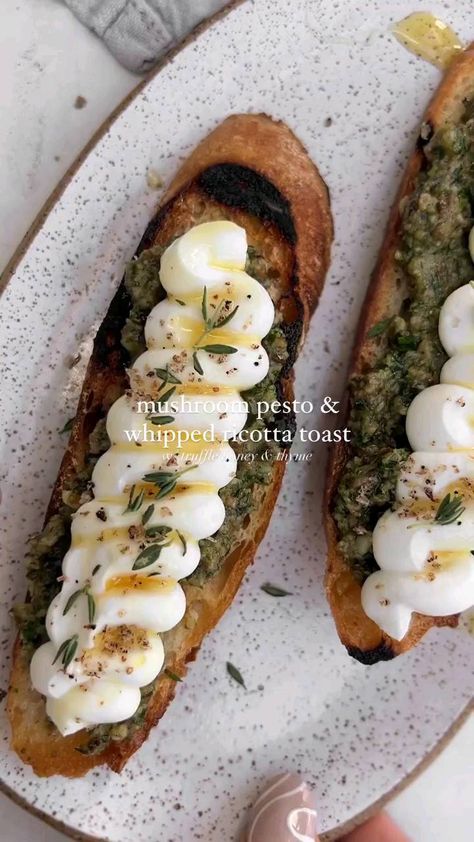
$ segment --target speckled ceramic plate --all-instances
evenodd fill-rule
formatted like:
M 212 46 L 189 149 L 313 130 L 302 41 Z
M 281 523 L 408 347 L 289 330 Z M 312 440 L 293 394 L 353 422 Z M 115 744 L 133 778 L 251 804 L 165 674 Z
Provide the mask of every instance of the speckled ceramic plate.
M 395 189 L 424 107 L 440 76 L 435 69 L 407 54 L 388 33 L 389 23 L 413 10 L 411 2 L 298 2 L 258 0 L 241 4 L 185 45 L 125 106 L 61 187 L 50 214 L 40 222 L 1 299 L 3 365 L 1 426 L 6 432 L 2 505 L 3 543 L 0 595 L 3 657 L 1 685 L 6 688 L 13 631 L 8 609 L 25 591 L 23 556 L 26 538 L 40 525 L 66 440 L 57 433 L 72 413 L 78 393 L 80 366 L 70 369 L 69 362 L 80 347 L 85 360 L 89 341 L 158 198 L 146 185 L 145 174 L 150 164 L 168 181 L 181 161 L 207 131 L 230 112 L 263 110 L 288 122 L 306 145 L 330 186 L 336 231 L 332 268 L 297 371 L 297 394 L 319 404 L 324 395 L 340 395 L 355 324 Z M 160 726 L 120 776 L 98 770 L 78 781 L 39 780 L 8 751 L 7 723 L 2 709 L 1 730 L 4 741 L 0 778 L 7 792 L 81 838 L 171 842 L 175 840 L 232 841 L 248 805 L 264 779 L 280 770 L 301 769 L 318 790 L 322 828 L 331 834 L 395 788 L 433 751 L 461 714 L 470 693 L 468 655 L 472 642 L 464 630 L 434 632 L 411 654 L 369 669 L 349 659 L 338 641 L 323 593 L 324 545 L 320 511 L 325 446 L 315 444 L 312 464 L 290 464 L 268 535 L 233 607 L 207 641 Z M 471 2 L 431 3 L 431 7 L 468 38 Z M 291 590 L 291 597 L 274 599 L 259 588 L 267 580 Z M 245 677 L 247 691 L 226 676 L 225 661 L 233 661 Z M 324 420 L 317 410 L 306 427 L 324 428 Z

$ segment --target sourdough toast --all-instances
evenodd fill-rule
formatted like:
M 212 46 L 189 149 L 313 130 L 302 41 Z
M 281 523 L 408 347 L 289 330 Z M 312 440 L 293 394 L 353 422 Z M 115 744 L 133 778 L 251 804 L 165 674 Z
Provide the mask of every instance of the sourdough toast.
M 275 308 L 281 313 L 289 353 L 277 385 L 281 399 L 292 399 L 293 389 L 292 365 L 318 299 L 328 266 L 333 229 L 327 188 L 306 152 L 288 127 L 263 115 L 235 115 L 222 122 L 193 152 L 174 179 L 138 247 L 137 256 L 152 248 L 164 247 L 197 223 L 219 219 L 230 220 L 245 228 L 249 244 L 258 251 L 270 269 Z M 99 763 L 119 772 L 166 710 L 175 693 L 176 682 L 171 675 L 184 676 L 187 662 L 194 659 L 205 635 L 212 629 L 232 600 L 266 530 L 281 485 L 285 461 L 274 461 L 270 483 L 258 489 L 259 503 L 246 519 L 242 534 L 236 535 L 233 547 L 217 574 L 200 586 L 182 581 L 188 606 L 183 621 L 164 636 L 167 669 L 156 680 L 139 727 L 94 752 L 86 750 L 91 735 L 85 730 L 63 738 L 46 717 L 43 698 L 31 687 L 29 672 L 30 651 L 20 636 L 16 641 L 8 704 L 14 750 L 39 775 L 81 776 Z M 89 436 L 100 418 L 104 418 L 112 404 L 127 388 L 126 366 L 129 362 L 121 344 L 121 332 L 130 311 L 130 298 L 122 281 L 97 334 L 69 442 L 46 515 L 46 525 L 60 510 L 65 490 L 81 472 L 88 457 Z
M 470 45 L 453 63 L 444 77 L 424 116 L 416 148 L 410 158 L 390 216 L 384 240 L 374 272 L 370 282 L 357 333 L 350 368 L 350 377 L 356 377 L 375 367 L 380 352 L 376 337 L 377 327 L 401 312 L 406 294 L 405 280 L 396 259 L 396 254 L 400 248 L 404 208 L 415 187 L 418 176 L 430 165 L 424 152 L 431 137 L 448 123 L 457 123 L 463 112 L 466 99 L 474 95 L 474 46 Z M 326 585 L 327 595 L 341 641 L 353 657 L 365 664 L 371 664 L 381 660 L 388 660 L 412 648 L 432 626 L 457 626 L 458 616 L 432 617 L 414 614 L 408 634 L 400 641 L 394 640 L 385 633 L 364 613 L 361 603 L 361 581 L 347 563 L 341 550 L 339 532 L 334 516 L 334 506 L 344 469 L 351 456 L 351 444 L 341 443 L 333 446 L 328 465 L 324 507 L 324 515 L 328 546 Z M 346 398 L 348 417 L 351 408 L 350 399 Z

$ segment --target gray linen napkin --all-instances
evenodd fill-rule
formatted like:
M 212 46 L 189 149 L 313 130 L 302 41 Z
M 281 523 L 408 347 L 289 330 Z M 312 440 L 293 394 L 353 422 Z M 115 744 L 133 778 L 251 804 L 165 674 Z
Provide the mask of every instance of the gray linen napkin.
M 197 24 L 227 4 L 230 0 L 63 0 L 66 4 L 82 22 L 101 38 L 118 61 L 133 72 L 144 73 L 153 66 L 159 57 L 191 31 Z

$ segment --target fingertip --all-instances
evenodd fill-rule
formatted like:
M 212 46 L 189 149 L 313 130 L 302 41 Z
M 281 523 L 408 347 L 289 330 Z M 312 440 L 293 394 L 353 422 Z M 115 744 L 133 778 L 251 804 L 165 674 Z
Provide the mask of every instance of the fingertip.
M 387 813 L 379 813 L 357 828 L 342 839 L 341 842 L 410 842 L 409 838 L 396 824 Z

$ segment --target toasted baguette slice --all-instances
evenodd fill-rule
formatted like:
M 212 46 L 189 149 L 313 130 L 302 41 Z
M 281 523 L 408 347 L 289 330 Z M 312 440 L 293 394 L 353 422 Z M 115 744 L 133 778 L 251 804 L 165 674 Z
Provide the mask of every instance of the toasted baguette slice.
M 292 364 L 320 293 L 328 266 L 333 229 L 327 188 L 305 150 L 287 126 L 264 115 L 237 115 L 229 117 L 197 147 L 175 178 L 138 248 L 137 254 L 156 244 L 164 246 L 198 222 L 225 218 L 245 227 L 249 243 L 258 249 L 270 265 L 277 289 L 276 306 L 282 312 L 291 356 L 280 382 L 282 399 L 292 399 Z M 8 708 L 13 733 L 12 747 L 40 775 L 80 776 L 97 764 L 105 764 L 118 773 L 165 711 L 175 692 L 176 682 L 163 672 L 157 682 L 142 725 L 130 738 L 110 743 L 100 754 L 85 755 L 76 750 L 89 739 L 86 730 L 64 739 L 46 718 L 43 698 L 31 688 L 29 676 L 29 657 L 20 639 L 16 640 Z M 233 598 L 267 528 L 282 479 L 284 460 L 274 462 L 271 484 L 262 487 L 260 503 L 247 522 L 244 534 L 236 536 L 237 546 L 226 559 L 221 570 L 200 589 L 183 581 L 188 608 L 184 620 L 164 637 L 167 669 L 183 677 L 187 662 L 194 658 L 206 633 L 213 628 Z M 128 301 L 122 281 L 96 338 L 68 448 L 62 463 L 47 514 L 47 520 L 57 511 L 64 486 L 85 460 L 88 435 L 97 418 L 102 417 L 127 385 L 119 336 L 128 311 Z
M 326 585 L 327 595 L 341 641 L 347 647 L 349 654 L 364 663 L 371 664 L 381 660 L 388 660 L 412 648 L 432 626 L 457 626 L 458 616 L 432 617 L 414 614 L 408 634 L 400 641 L 394 640 L 381 630 L 364 612 L 361 605 L 361 586 L 346 563 L 338 547 L 338 529 L 332 513 L 334 500 L 345 464 L 350 454 L 350 444 L 341 443 L 334 446 L 329 459 L 324 506 L 324 516 L 328 546 Z M 368 335 L 371 328 L 383 319 L 399 313 L 402 296 L 399 273 L 394 256 L 399 246 L 402 220 L 401 213 L 406 198 L 411 194 L 417 177 L 427 161 L 422 150 L 426 142 L 421 135 L 416 149 L 410 158 L 391 213 L 384 241 L 368 290 L 356 338 L 351 365 L 351 374 L 357 374 L 370 368 L 375 358 L 374 343 Z M 462 113 L 465 97 L 474 93 L 474 43 L 455 60 L 444 77 L 423 118 L 423 126 L 430 126 L 434 132 L 448 122 L 456 122 Z

